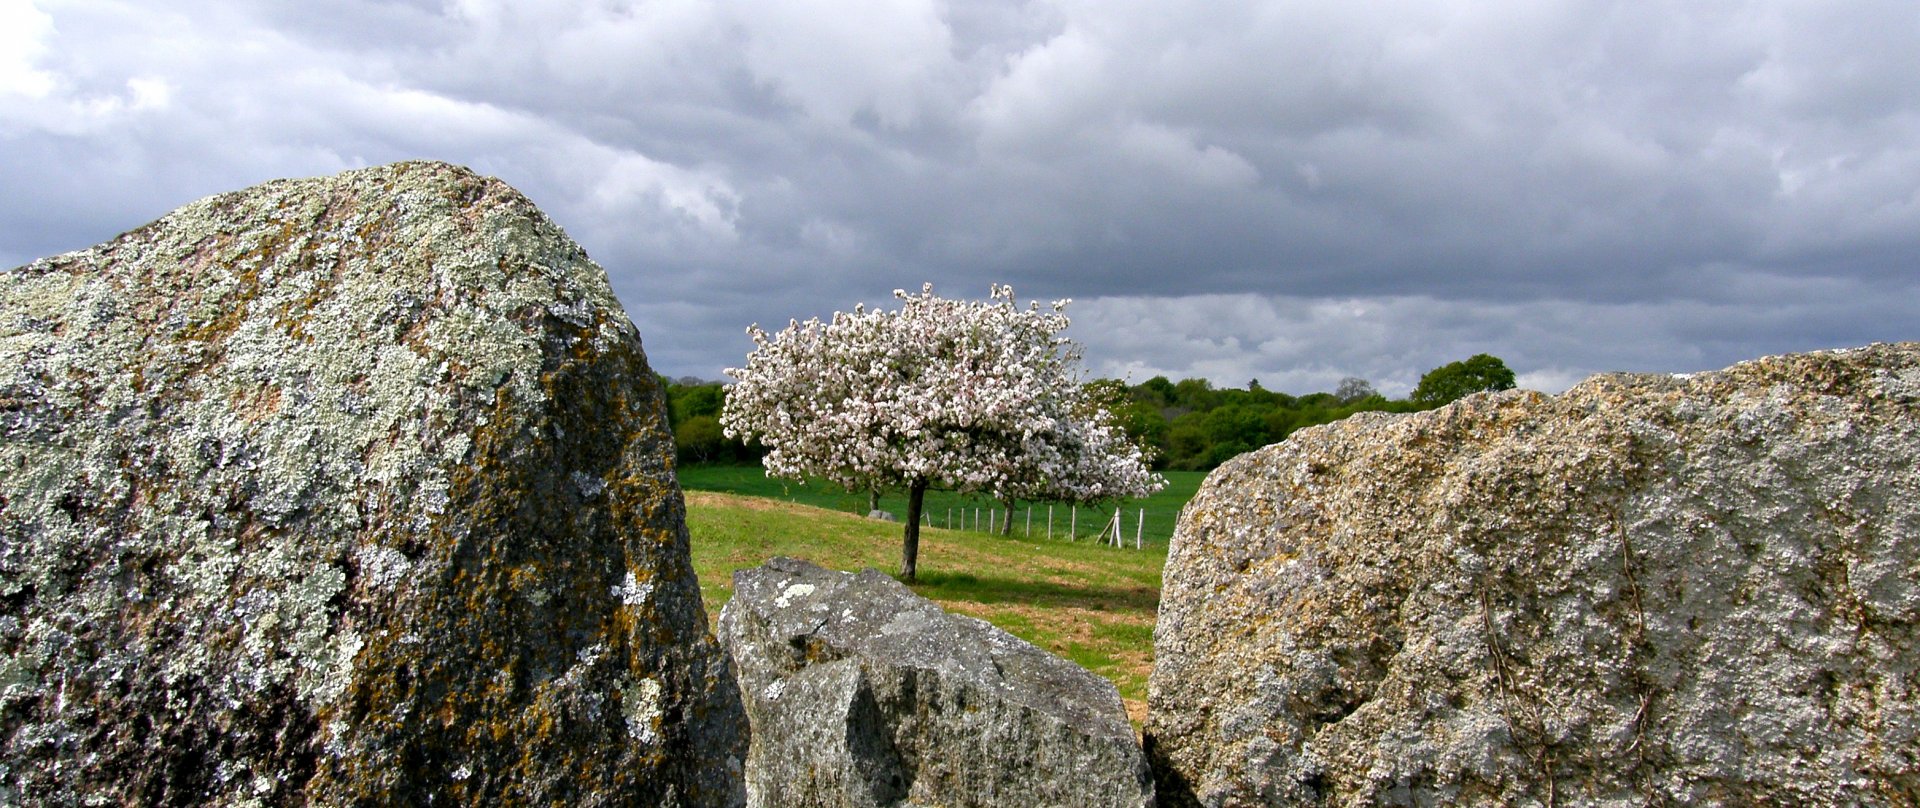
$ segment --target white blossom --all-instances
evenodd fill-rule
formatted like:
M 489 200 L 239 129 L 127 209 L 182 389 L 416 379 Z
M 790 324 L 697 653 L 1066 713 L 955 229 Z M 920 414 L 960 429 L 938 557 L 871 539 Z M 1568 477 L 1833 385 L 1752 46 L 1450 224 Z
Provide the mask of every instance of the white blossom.
M 856 490 L 927 486 L 1013 498 L 1083 501 L 1144 496 L 1166 484 L 1148 469 L 1141 451 L 1080 385 L 1078 348 L 1059 334 L 1067 327 L 1066 300 L 1020 307 L 1010 287 L 993 285 L 988 301 L 951 300 L 935 296 L 929 283 L 916 295 L 896 290 L 897 312 L 864 308 L 835 314 L 830 322 L 794 321 L 777 335 L 749 328 L 755 347 L 744 368 L 726 369 L 738 381 L 729 388 L 721 421 L 729 437 L 758 440 L 767 450 L 764 465 L 772 476 L 825 479 Z

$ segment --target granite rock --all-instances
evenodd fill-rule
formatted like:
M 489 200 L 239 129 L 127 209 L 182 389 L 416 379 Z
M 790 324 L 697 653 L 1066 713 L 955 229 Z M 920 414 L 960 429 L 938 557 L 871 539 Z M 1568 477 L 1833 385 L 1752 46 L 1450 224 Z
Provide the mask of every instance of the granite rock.
M 1146 741 L 1165 804 L 1240 805 L 1848 805 L 1920 803 L 1920 470 L 1920 344 L 1903 344 L 1761 359 L 1702 375 L 1599 375 L 1556 397 L 1521 391 L 1478 395 L 1426 414 L 1362 415 L 1301 433 L 1218 468 L 1184 512 L 1171 547 L 1156 633 Z
M 1145 806 L 1153 803 L 1151 777 L 1114 685 L 978 619 L 948 614 L 886 575 L 870 570 L 855 574 L 824 570 L 804 561 L 776 558 L 761 567 L 735 573 L 734 597 L 721 612 L 721 640 L 734 662 L 753 728 L 746 767 L 750 806 Z
M 528 200 L 501 182 L 446 165 L 416 161 L 309 180 L 279 181 L 193 203 L 110 242 L 0 273 L 0 804 L 739 804 L 746 726 L 728 666 L 707 630 L 691 564 L 659 384 L 603 271 Z

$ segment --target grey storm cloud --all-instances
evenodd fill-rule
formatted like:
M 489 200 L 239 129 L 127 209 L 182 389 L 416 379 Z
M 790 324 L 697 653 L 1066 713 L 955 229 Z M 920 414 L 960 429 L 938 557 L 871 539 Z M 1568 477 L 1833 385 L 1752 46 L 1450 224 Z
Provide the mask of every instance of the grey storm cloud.
M 0 1 L 0 267 L 98 242 L 194 198 L 266 180 L 423 156 L 464 163 L 522 188 L 606 266 L 662 372 L 713 378 L 745 356 L 745 325 L 824 315 L 932 280 L 944 295 L 982 296 L 997 281 L 1035 298 L 1076 297 L 1074 331 L 1095 374 L 1195 376 L 1307 393 L 1356 374 L 1403 393 L 1425 369 L 1484 350 L 1504 357 L 1529 384 L 1553 390 L 1597 370 L 1697 370 L 1767 353 L 1913 338 L 1920 280 L 1920 13 L 1908 2 L 1306 2 L 738 0 L 161 3 Z

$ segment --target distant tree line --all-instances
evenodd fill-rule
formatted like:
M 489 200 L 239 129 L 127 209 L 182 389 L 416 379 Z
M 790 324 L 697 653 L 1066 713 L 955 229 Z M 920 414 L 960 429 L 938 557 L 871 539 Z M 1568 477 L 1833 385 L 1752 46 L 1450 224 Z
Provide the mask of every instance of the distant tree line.
M 1296 396 L 1265 389 L 1254 379 L 1243 389 L 1216 389 L 1205 379 L 1185 379 L 1175 382 L 1159 375 L 1124 390 L 1124 397 L 1116 409 L 1122 424 L 1135 439 L 1152 450 L 1159 468 L 1182 470 L 1208 470 L 1237 455 L 1279 441 L 1300 428 L 1332 422 L 1362 411 L 1412 412 L 1421 408 L 1410 401 L 1386 399 L 1366 382 L 1356 378 L 1343 383 L 1341 390 Z
M 708 463 L 736 463 L 759 462 L 761 450 L 725 435 L 719 420 L 725 400 L 725 389 L 722 383 L 690 377 L 673 380 L 662 378 L 667 390 L 669 422 L 673 431 L 677 458 L 683 464 Z
M 1365 379 L 1347 377 L 1332 391 L 1295 396 L 1263 388 L 1256 378 L 1244 388 L 1215 388 L 1205 379 L 1171 380 L 1161 375 L 1131 386 L 1117 380 L 1096 380 L 1088 385 L 1095 398 L 1113 411 L 1128 435 L 1149 452 L 1155 469 L 1207 470 L 1237 455 L 1284 439 L 1298 429 L 1333 422 L 1362 411 L 1411 412 L 1435 408 L 1476 392 L 1512 389 L 1516 375 L 1497 357 L 1482 354 L 1430 370 L 1406 399 L 1386 399 Z M 719 420 L 726 392 L 722 383 L 684 378 L 665 381 L 678 458 L 683 463 L 757 463 L 761 450 L 724 435 Z

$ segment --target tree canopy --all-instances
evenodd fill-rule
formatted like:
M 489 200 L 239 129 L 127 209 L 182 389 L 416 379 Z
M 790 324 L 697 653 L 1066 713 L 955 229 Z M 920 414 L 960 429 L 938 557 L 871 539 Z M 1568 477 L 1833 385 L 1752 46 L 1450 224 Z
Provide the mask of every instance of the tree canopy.
M 1477 392 L 1508 390 L 1516 385 L 1516 375 L 1497 357 L 1482 353 L 1464 360 L 1450 363 L 1430 371 L 1422 377 L 1409 399 L 1424 407 L 1438 407 Z
M 1149 470 L 1143 451 L 1079 381 L 1079 354 L 1064 336 L 1066 301 L 1020 307 L 1010 287 L 994 285 L 986 302 L 936 297 L 929 283 L 917 296 L 896 290 L 901 309 L 837 312 L 830 321 L 793 321 L 777 335 L 751 326 L 755 348 L 744 367 L 726 370 L 738 380 L 727 393 L 720 421 L 727 437 L 760 442 L 766 472 L 777 477 L 826 479 L 854 490 L 905 488 L 909 493 L 901 575 L 910 580 L 915 576 L 921 503 L 928 487 L 986 493 L 999 499 L 1038 498 L 1083 501 L 1145 495 L 1165 484 Z
M 1368 380 L 1357 377 L 1346 377 L 1341 380 L 1333 395 L 1344 404 L 1351 404 L 1380 395 Z

